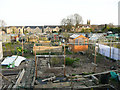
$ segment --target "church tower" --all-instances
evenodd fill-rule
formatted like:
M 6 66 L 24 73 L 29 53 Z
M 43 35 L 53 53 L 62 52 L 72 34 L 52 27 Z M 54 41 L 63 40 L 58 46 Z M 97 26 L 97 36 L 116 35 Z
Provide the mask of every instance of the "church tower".
M 90 25 L 90 20 L 87 20 L 87 25 Z

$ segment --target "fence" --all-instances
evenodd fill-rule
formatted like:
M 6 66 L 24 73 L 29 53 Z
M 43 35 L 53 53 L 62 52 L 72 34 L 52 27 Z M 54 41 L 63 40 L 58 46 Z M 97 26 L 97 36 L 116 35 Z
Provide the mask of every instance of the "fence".
M 112 47 L 111 46 L 111 50 L 110 47 L 106 45 L 100 44 L 97 43 L 97 44 L 99 48 L 99 53 L 103 55 L 111 58 L 115 60 L 120 60 L 120 49 Z

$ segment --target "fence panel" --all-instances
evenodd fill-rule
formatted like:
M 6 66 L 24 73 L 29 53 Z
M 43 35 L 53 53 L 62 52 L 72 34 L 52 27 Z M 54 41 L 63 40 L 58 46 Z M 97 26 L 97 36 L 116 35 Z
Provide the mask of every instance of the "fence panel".
M 112 47 L 111 46 L 111 50 L 109 46 L 100 44 L 97 44 L 99 48 L 99 53 L 103 55 L 111 58 L 115 60 L 120 60 L 120 49 Z M 110 53 L 110 49 L 111 51 L 111 56 Z

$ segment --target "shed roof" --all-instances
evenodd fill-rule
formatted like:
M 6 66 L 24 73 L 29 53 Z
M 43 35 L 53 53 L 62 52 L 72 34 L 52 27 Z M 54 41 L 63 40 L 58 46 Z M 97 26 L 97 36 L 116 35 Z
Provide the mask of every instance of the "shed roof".
M 89 38 L 87 38 L 83 35 L 79 34 L 81 35 L 77 34 L 72 34 L 74 35 L 70 36 L 71 37 L 69 38 L 76 39 L 80 37 L 88 39 Z
M 74 34 L 69 37 L 74 39 L 78 37 L 79 36 L 81 35 L 75 34 Z

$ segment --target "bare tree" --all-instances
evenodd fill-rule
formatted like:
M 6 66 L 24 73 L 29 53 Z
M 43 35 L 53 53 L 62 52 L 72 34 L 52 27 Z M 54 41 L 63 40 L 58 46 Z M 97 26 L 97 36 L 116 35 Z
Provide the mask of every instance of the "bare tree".
M 66 19 L 64 17 L 61 22 L 62 25 L 65 25 L 66 23 Z
M 74 20 L 75 24 L 74 22 L 76 28 L 77 28 L 79 24 L 83 24 L 83 22 L 82 17 L 78 14 L 74 14 Z
M 4 20 L 0 20 L 1 29 L 5 29 L 4 28 L 6 24 Z
M 82 17 L 78 14 L 73 14 L 75 15 L 70 15 L 66 18 L 62 19 L 61 23 L 64 29 L 67 29 L 65 30 L 70 31 L 72 28 L 72 26 L 75 26 L 76 29 L 79 25 L 80 24 L 84 23 L 83 22 Z

